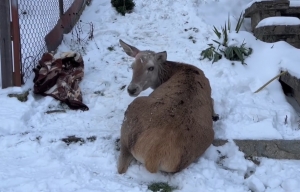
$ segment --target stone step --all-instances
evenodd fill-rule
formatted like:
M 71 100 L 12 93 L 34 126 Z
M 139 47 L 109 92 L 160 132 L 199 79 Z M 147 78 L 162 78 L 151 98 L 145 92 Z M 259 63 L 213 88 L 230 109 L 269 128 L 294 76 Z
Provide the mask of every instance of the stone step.
M 264 26 L 255 28 L 253 32 L 255 37 L 262 41 L 271 43 L 281 41 L 285 41 L 291 45 L 297 48 L 300 48 L 300 25 L 273 25 L 271 26 Z
M 290 3 L 289 0 L 278 0 L 274 1 L 265 1 L 257 2 L 253 3 L 250 7 L 245 10 L 244 16 L 247 18 L 251 18 L 251 24 L 252 30 L 254 30 L 258 23 L 262 20 L 268 17 L 276 16 L 280 16 L 282 15 L 282 11 L 285 11 L 290 8 L 289 7 Z
M 233 140 L 237 146 L 238 146 L 240 151 L 244 152 L 246 157 L 263 157 L 275 159 L 287 159 L 300 160 L 300 140 Z M 221 146 L 227 143 L 229 141 L 220 139 L 215 139 L 213 143 L 214 146 Z
M 289 0 L 277 0 L 273 1 L 261 1 L 255 2 L 249 7 L 245 10 L 245 17 L 247 18 L 251 18 L 252 15 L 258 12 L 270 11 L 277 10 L 284 10 L 288 9 L 290 4 Z
M 255 28 L 254 33 L 257 33 L 259 35 L 293 35 L 300 35 L 300 25 L 271 25 L 269 26 L 264 26 Z

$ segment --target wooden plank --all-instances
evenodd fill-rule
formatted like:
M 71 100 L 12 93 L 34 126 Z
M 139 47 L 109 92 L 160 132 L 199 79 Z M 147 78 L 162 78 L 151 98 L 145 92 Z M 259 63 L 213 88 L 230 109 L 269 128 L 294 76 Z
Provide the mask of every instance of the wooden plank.
M 287 84 L 288 85 L 292 88 L 293 88 L 294 91 L 300 92 L 300 79 L 296 78 L 298 77 L 293 76 L 289 73 L 288 72 L 284 74 L 280 77 L 280 80 Z
M 11 36 L 10 15 L 10 5 L 8 0 L 0 1 L 0 38 L 1 60 L 1 64 L 2 84 L 2 88 L 5 88 L 13 86 L 13 68 L 12 51 Z
M 78 20 L 79 19 L 82 12 L 85 7 L 85 0 L 74 0 L 73 4 L 70 7 L 64 14 L 61 18 L 62 20 L 62 24 L 64 28 L 64 32 L 65 34 L 69 33 L 76 24 Z
M 57 48 L 61 43 L 63 39 L 63 35 L 64 31 L 62 27 L 62 21 L 60 18 L 57 23 L 53 29 L 44 37 L 48 52 L 55 51 L 56 51 Z
M 14 86 L 21 86 L 21 84 L 23 84 L 22 76 L 21 63 L 21 54 L 20 35 L 19 19 L 18 12 L 18 0 L 11 0 L 12 4 L 11 2 L 12 27 L 13 45 L 13 52 L 14 64 L 13 62 L 14 67 L 13 78 Z
M 84 8 L 85 8 L 86 2 L 85 0 L 74 0 L 73 4 L 70 7 L 61 17 L 58 21 L 55 27 L 45 36 L 45 40 L 48 52 L 49 51 L 55 51 L 57 48 L 61 43 L 63 38 L 63 34 L 69 33 L 75 25 L 77 22 Z
M 292 88 L 293 95 L 292 95 L 300 106 L 300 79 L 296 77 L 291 75 L 291 74 L 287 72 L 288 73 L 286 73 L 280 77 L 280 80 Z
M 241 151 L 246 155 L 244 156 L 255 157 L 263 157 L 275 159 L 291 159 L 300 160 L 300 140 L 233 140 L 237 146 L 238 146 L 240 151 Z M 229 141 L 220 139 L 215 139 L 213 143 L 214 146 L 221 146 L 227 143 Z

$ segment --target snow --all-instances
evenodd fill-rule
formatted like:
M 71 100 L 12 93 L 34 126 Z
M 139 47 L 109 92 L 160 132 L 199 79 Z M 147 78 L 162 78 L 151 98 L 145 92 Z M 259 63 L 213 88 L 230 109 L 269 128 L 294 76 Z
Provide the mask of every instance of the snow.
M 244 8 L 245 9 L 246 9 L 252 6 L 252 4 L 257 3 L 255 2 L 268 1 L 274 1 L 272 0 L 252 0 L 252 1 L 245 5 Z
M 259 166 L 246 159 L 230 139 L 300 139 L 300 134 L 297 121 L 299 118 L 297 113 L 287 101 L 278 81 L 274 81 L 258 93 L 254 93 L 258 88 L 283 70 L 287 70 L 293 75 L 300 77 L 299 68 L 300 50 L 282 41 L 275 43 L 263 43 L 246 31 L 248 25 L 244 25 L 239 33 L 229 33 L 230 45 L 240 45 L 244 42 L 253 49 L 253 53 L 245 61 L 247 65 L 229 61 L 224 58 L 213 64 L 207 60 L 199 60 L 200 54 L 216 37 L 212 30 L 214 24 L 219 29 L 227 20 L 228 12 L 231 18 L 233 27 L 240 13 L 238 10 L 250 2 L 223 0 L 214 1 L 198 0 L 155 0 L 150 3 L 142 0 L 136 0 L 136 6 L 133 12 L 124 17 L 116 13 L 108 0 L 94 1 L 84 10 L 81 21 L 94 23 L 94 40 L 89 42 L 84 56 L 85 66 L 85 75 L 80 85 L 83 95 L 83 101 L 91 110 L 83 112 L 66 109 L 66 113 L 45 114 L 47 110 L 67 108 L 51 97 L 44 97 L 30 93 L 27 101 L 23 103 L 14 98 L 6 97 L 10 93 L 18 93 L 33 87 L 32 79 L 20 88 L 15 87 L 0 90 L 1 107 L 0 112 L 0 191 L 99 191 L 103 192 L 110 191 L 124 192 L 131 191 L 147 191 L 147 185 L 153 182 L 166 182 L 184 192 L 195 191 L 236 192 L 251 191 L 295 191 L 299 188 L 300 176 L 300 161 L 276 160 L 261 158 Z M 120 129 L 124 113 L 129 103 L 133 100 L 122 87 L 130 82 L 132 73 L 129 68 L 132 61 L 124 52 L 118 44 L 119 38 L 141 49 L 150 49 L 156 51 L 167 51 L 169 60 L 186 62 L 201 68 L 210 81 L 216 110 L 221 119 L 214 124 L 215 137 L 229 139 L 229 143 L 219 147 L 211 146 L 199 160 L 181 172 L 173 175 L 162 173 L 151 174 L 139 163 L 133 162 L 124 176 L 117 174 L 116 164 L 119 152 L 116 148 L 115 140 L 120 137 Z M 61 139 L 71 135 L 86 138 L 92 136 L 98 136 L 94 142 L 66 145 Z M 64 36 L 64 41 L 57 51 L 70 51 L 71 34 Z M 151 93 L 150 89 L 143 92 L 141 96 Z M 110 46 L 114 47 L 113 51 L 107 50 Z M 88 28 L 83 28 L 84 32 L 88 33 Z M 192 42 L 190 36 L 197 42 Z
M 257 24 L 256 28 L 267 26 L 278 25 L 300 25 L 300 19 L 296 17 L 285 17 L 275 16 L 273 17 L 269 17 L 262 20 Z
M 251 177 L 247 179 L 249 187 L 249 189 L 253 190 L 251 191 L 260 192 L 265 191 L 265 187 L 263 183 L 255 176 L 251 176 Z
M 267 1 L 274 1 L 272 0 L 253 0 L 244 6 L 244 10 L 250 7 L 252 7 L 250 6 L 256 2 Z M 290 2 L 289 6 L 292 7 L 300 7 L 300 0 L 290 0 Z
M 290 0 L 290 7 L 300 7 L 300 0 Z

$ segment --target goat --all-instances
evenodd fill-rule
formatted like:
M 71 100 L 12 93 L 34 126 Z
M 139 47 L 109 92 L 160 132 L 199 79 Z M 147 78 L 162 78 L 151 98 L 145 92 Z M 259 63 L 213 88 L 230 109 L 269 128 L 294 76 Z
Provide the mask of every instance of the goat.
M 209 81 L 205 76 L 203 71 L 193 65 L 170 61 L 167 61 L 167 52 L 141 51 L 137 48 L 119 40 L 120 44 L 127 55 L 136 58 L 132 65 L 133 73 L 132 80 L 127 89 L 130 96 L 136 97 L 128 107 L 124 114 L 124 118 L 121 129 L 120 144 L 120 155 L 118 161 L 118 173 L 122 174 L 126 172 L 130 163 L 134 159 L 144 164 L 147 170 L 152 173 L 159 171 L 174 173 L 181 171 L 187 167 L 201 156 L 211 144 L 214 138 L 213 121 L 218 120 L 218 115 L 214 113 L 214 103 L 211 97 L 211 89 Z M 148 96 L 143 96 L 137 97 L 141 92 L 150 87 L 155 90 Z

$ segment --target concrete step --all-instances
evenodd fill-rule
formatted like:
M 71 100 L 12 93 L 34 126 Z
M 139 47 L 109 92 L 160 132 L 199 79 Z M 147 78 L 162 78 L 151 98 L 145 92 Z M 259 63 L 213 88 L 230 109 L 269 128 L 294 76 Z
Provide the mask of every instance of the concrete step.
M 289 159 L 300 160 L 300 140 L 233 140 L 237 146 L 238 146 L 240 151 L 244 152 L 246 157 L 263 157 L 275 159 Z M 227 143 L 228 141 L 229 140 L 215 139 L 213 143 L 214 146 L 221 146 Z

